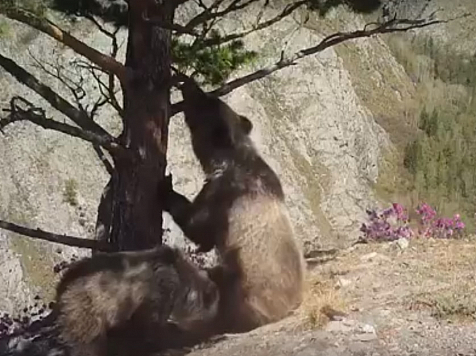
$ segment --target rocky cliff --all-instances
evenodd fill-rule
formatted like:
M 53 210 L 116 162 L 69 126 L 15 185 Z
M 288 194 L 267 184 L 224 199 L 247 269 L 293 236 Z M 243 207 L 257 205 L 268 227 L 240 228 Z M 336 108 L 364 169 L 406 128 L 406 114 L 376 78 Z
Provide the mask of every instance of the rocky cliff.
M 255 126 L 253 137 L 260 152 L 281 177 L 296 232 L 307 250 L 323 247 L 343 247 L 358 237 L 360 225 L 365 216 L 365 209 L 379 203 L 375 188 L 383 155 L 395 149 L 387 129 L 399 125 L 406 98 L 412 97 L 413 84 L 382 38 L 370 38 L 339 45 L 235 91 L 223 98 L 238 112 L 248 116 Z M 90 145 L 59 133 L 46 131 L 27 123 L 17 123 L 10 126 L 0 138 L 0 215 L 2 219 L 54 232 L 92 238 L 98 201 L 109 176 Z M 0 270 L 11 272 L 0 276 L 0 310 L 10 312 L 23 306 L 37 293 L 47 298 L 51 295 L 54 277 L 52 264 L 75 255 L 85 255 L 86 251 L 19 237 L 0 229 Z M 246 43 L 249 48 L 260 52 L 259 60 L 251 67 L 242 69 L 236 76 L 275 62 L 283 49 L 291 53 L 315 44 L 330 33 L 363 27 L 367 19 L 338 8 L 325 20 L 312 20 L 305 23 L 300 13 L 290 17 L 265 30 L 250 35 Z M 1 52 L 23 66 L 66 98 L 74 102 L 73 94 L 39 66 L 60 63 L 68 69 L 76 55 L 48 38 L 15 23 L 2 19 L 9 29 L 2 35 Z M 180 114 L 171 120 L 170 130 L 169 169 L 173 174 L 177 189 L 192 198 L 201 186 L 203 178 L 192 152 L 189 137 Z M 0 107 L 5 108 L 13 95 L 21 95 L 45 108 L 49 117 L 69 121 L 4 71 L 0 70 Z M 72 33 L 99 50 L 109 52 L 109 39 L 81 20 L 71 28 Z M 97 121 L 112 133 L 117 134 L 120 129 L 119 119 L 113 110 L 104 106 Z M 255 21 L 256 9 L 252 8 L 238 19 L 228 18 L 220 24 L 229 31 Z M 165 215 L 166 227 L 171 228 L 166 238 L 169 243 L 182 245 L 186 242 L 176 226 Z M 97 92 L 93 78 L 85 77 L 83 84 L 86 94 L 82 104 L 92 103 Z M 125 49 L 125 33 L 121 33 L 121 60 Z M 194 10 L 189 8 L 180 13 L 184 19 Z M 269 15 L 280 10 L 277 3 Z M 52 14 L 59 23 L 63 20 Z

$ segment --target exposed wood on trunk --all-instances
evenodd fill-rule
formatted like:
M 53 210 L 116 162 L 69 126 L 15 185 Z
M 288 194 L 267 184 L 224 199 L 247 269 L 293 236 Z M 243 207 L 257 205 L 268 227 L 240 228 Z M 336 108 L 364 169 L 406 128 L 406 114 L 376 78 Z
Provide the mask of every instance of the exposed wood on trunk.
M 161 242 L 162 232 L 162 208 L 157 197 L 157 187 L 165 173 L 169 111 L 170 73 L 171 56 L 170 52 L 171 34 L 170 30 L 164 29 L 145 19 L 152 17 L 164 23 L 172 23 L 175 7 L 172 1 L 159 2 L 152 0 L 129 0 L 129 38 L 125 65 L 131 75 L 129 80 L 124 86 L 124 131 L 122 137 L 123 144 L 135 153 L 136 158 L 133 162 L 116 160 L 115 165 L 118 174 L 114 192 L 114 200 L 111 242 L 117 245 L 120 250 L 130 250 L 147 248 Z

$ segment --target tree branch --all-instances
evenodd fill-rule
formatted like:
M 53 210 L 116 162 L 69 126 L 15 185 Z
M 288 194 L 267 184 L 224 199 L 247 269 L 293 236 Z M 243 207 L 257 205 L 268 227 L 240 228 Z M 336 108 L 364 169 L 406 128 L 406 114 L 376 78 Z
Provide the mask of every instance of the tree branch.
M 175 0 L 175 6 L 177 7 L 189 1 L 190 0 Z
M 82 103 L 82 99 L 87 95 L 83 88 L 84 78 L 81 74 L 78 81 L 73 80 L 62 74 L 62 72 L 66 70 L 63 65 L 60 64 L 58 59 L 56 65 L 45 63 L 39 60 L 28 50 L 30 56 L 35 62 L 37 67 L 44 71 L 48 74 L 62 83 L 65 87 L 69 89 L 75 99 L 78 109 L 74 108 L 74 110 L 78 110 L 77 115 L 85 118 L 85 123 L 88 126 L 94 126 L 95 124 L 94 119 L 93 119 L 98 109 L 110 101 L 103 99 L 98 99 L 89 113 Z M 111 163 L 104 154 L 101 149 L 97 144 L 93 144 L 93 148 L 108 173 L 111 174 L 113 167 Z M 78 125 L 84 129 L 88 129 L 89 128 L 82 125 Z M 114 75 L 110 74 L 108 75 L 114 79 Z M 51 70 L 47 68 L 51 66 Z M 104 130 L 103 134 L 107 134 Z
M 86 93 L 83 88 L 84 82 L 84 77 L 81 75 L 70 70 L 69 69 L 65 76 L 64 73 L 67 69 L 60 63 L 60 57 L 56 55 L 56 64 L 49 63 L 46 59 L 39 60 L 31 53 L 30 49 L 26 49 L 34 62 L 34 66 L 43 71 L 60 82 L 64 86 L 69 90 L 72 95 L 77 106 L 81 112 L 86 112 L 86 111 L 81 101 L 86 97 Z M 76 79 L 71 78 L 74 76 L 80 77 Z M 92 118 L 92 116 L 87 116 Z
M 57 110 L 62 113 L 82 128 L 94 132 L 103 136 L 108 136 L 112 140 L 112 136 L 83 112 L 79 110 L 72 105 L 65 99 L 52 90 L 50 87 L 42 83 L 34 76 L 18 65 L 12 60 L 0 54 L 0 65 L 17 80 L 31 89 L 38 94 Z
M 46 117 L 43 109 L 35 107 L 34 105 L 25 99 L 17 96 L 11 99 L 10 104 L 10 109 L 3 109 L 10 113 L 8 117 L 0 120 L 0 130 L 9 124 L 18 121 L 30 121 L 46 129 L 50 129 L 64 133 L 74 137 L 80 138 L 86 141 L 102 146 L 113 155 L 125 153 L 126 149 L 118 144 L 115 139 L 112 139 L 108 136 L 104 136 L 53 120 Z M 21 108 L 22 103 L 26 108 Z
M 106 156 L 99 145 L 95 144 L 93 144 L 93 148 L 97 155 L 100 161 L 101 161 L 109 175 L 112 175 L 114 171 L 114 167 L 113 165 Z
M 302 50 L 287 58 L 285 58 L 283 54 L 281 59 L 273 65 L 232 81 L 211 92 L 211 94 L 222 96 L 227 94 L 239 87 L 260 79 L 274 72 L 289 66 L 295 65 L 297 61 L 305 57 L 321 52 L 326 49 L 348 40 L 366 37 L 370 37 L 374 35 L 395 32 L 405 32 L 413 29 L 425 27 L 445 22 L 441 20 L 425 21 L 427 20 L 402 20 L 394 19 L 381 24 L 375 28 L 370 30 L 364 29 L 351 32 L 341 32 L 333 34 L 323 39 L 318 45 Z M 394 26 L 405 25 L 405 27 L 396 27 Z
M 98 84 L 98 88 L 102 96 L 117 112 L 123 119 L 124 115 L 124 111 L 118 101 L 116 96 L 116 92 L 114 80 L 114 76 L 108 75 L 108 83 L 106 84 L 100 77 L 100 73 L 107 73 L 99 67 L 82 60 L 78 60 L 73 63 L 79 67 L 86 70 L 91 74 Z
M 240 10 L 245 8 L 260 0 L 234 0 L 223 10 L 219 11 L 218 9 L 223 0 L 216 0 L 214 4 L 209 8 L 203 11 L 190 20 L 184 27 L 188 30 L 192 30 L 197 26 L 210 20 L 220 17 L 222 17 L 232 12 Z
M 10 19 L 18 21 L 38 30 L 69 47 L 77 53 L 85 57 L 92 62 L 111 73 L 115 74 L 122 83 L 124 83 L 126 78 L 126 69 L 122 64 L 110 56 L 104 54 L 90 47 L 83 42 L 63 30 L 52 22 L 36 15 L 23 9 L 20 9 L 15 6 L 6 6 L 4 7 L 0 7 L 0 12 Z
M 266 28 L 280 21 L 290 15 L 296 10 L 306 4 L 310 0 L 301 0 L 286 6 L 281 13 L 270 19 L 266 21 L 259 23 L 252 28 L 248 30 L 241 32 L 230 34 L 220 38 L 213 38 L 204 40 L 201 45 L 204 47 L 213 45 L 222 44 L 232 41 L 239 38 L 242 38 L 252 33 Z
M 109 244 L 102 241 L 98 241 L 70 236 L 57 234 L 44 231 L 40 229 L 32 229 L 2 220 L 0 220 L 0 228 L 6 230 L 22 235 L 33 238 L 52 242 L 74 247 L 86 248 L 100 251 L 109 252 L 113 251 L 113 246 Z
M 150 18 L 145 14 L 143 14 L 143 20 L 148 23 L 158 26 L 161 28 L 166 29 L 173 31 L 174 31 L 178 34 L 187 34 L 196 37 L 200 36 L 199 35 L 199 33 L 192 28 L 191 28 L 177 24 L 171 23 L 166 23 L 163 21 L 159 19 L 155 18 Z
M 113 40 L 116 40 L 117 42 L 116 35 L 119 29 L 119 27 L 116 27 L 114 31 L 115 32 L 111 32 L 106 29 L 95 17 L 94 15 L 90 14 L 85 14 L 84 17 L 91 21 L 98 29 L 99 31 L 105 35 Z
M 456 19 L 440 20 L 416 19 L 418 20 L 400 19 L 394 19 L 381 23 L 375 23 L 376 27 L 372 29 L 367 29 L 368 25 L 365 26 L 363 30 L 359 30 L 350 32 L 339 32 L 326 37 L 321 42 L 315 46 L 301 50 L 286 58 L 281 52 L 281 58 L 274 64 L 229 82 L 208 93 L 217 96 L 223 96 L 242 86 L 263 78 L 277 71 L 292 65 L 296 65 L 298 60 L 311 55 L 321 52 L 326 49 L 348 40 L 369 37 L 378 34 L 397 32 L 406 32 L 413 29 L 421 28 L 437 24 L 447 23 Z M 171 116 L 183 111 L 183 101 L 171 105 Z M 458 18 L 470 16 L 470 14 L 465 14 Z
M 114 107 L 121 117 L 123 117 L 123 110 L 118 101 L 115 95 L 115 78 L 113 73 L 109 73 L 102 68 L 98 67 L 86 62 L 87 61 L 82 61 L 84 69 L 85 67 L 94 77 L 98 83 L 102 96 L 107 99 L 109 104 L 110 104 Z M 117 39 L 117 34 L 120 28 L 121 27 L 116 27 L 113 32 L 109 31 L 92 15 L 86 15 L 86 17 L 104 34 L 111 39 L 111 43 L 112 47 L 110 55 L 116 60 L 119 49 L 119 45 Z M 107 86 L 100 80 L 99 75 L 95 74 L 95 69 L 96 69 L 108 75 L 108 84 Z M 107 95 L 102 91 L 102 87 L 107 88 Z M 81 63 L 79 59 L 77 63 Z
M 113 139 L 102 127 L 95 123 L 93 119 L 87 115 L 86 111 L 77 109 L 47 86 L 39 82 L 35 77 L 19 66 L 15 62 L 10 59 L 5 57 L 0 54 L 0 66 L 17 79 L 21 83 L 27 86 L 41 96 L 57 110 L 62 113 L 82 128 L 96 133 L 102 135 L 106 135 Z M 104 155 L 99 146 L 93 144 L 93 147 L 102 163 L 110 174 L 113 168 L 111 164 Z

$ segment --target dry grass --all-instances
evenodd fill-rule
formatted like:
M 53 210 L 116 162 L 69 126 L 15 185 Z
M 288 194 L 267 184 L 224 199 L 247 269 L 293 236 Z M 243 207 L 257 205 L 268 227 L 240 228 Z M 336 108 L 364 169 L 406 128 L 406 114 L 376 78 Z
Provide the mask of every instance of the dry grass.
M 315 274 L 309 273 L 306 281 L 303 301 L 298 311 L 298 314 L 302 320 L 304 327 L 312 329 L 319 328 L 325 325 L 329 319 L 323 312 L 323 308 L 329 308 L 329 307 L 338 311 L 345 312 L 346 309 L 344 300 L 341 296 L 332 277 L 327 278 L 322 276 L 316 276 Z
M 476 244 L 465 241 L 430 241 L 426 247 L 422 246 L 425 252 L 424 256 L 425 266 L 420 271 L 420 278 L 425 279 L 434 279 L 446 283 L 449 287 L 440 289 L 431 293 L 424 293 L 413 299 L 414 302 L 419 303 L 430 308 L 432 315 L 440 319 L 458 320 L 459 321 L 468 320 L 472 321 L 476 320 L 476 300 L 473 295 L 476 291 Z
M 326 309 L 348 314 L 348 319 L 359 320 L 363 314 L 367 320 L 372 320 L 383 331 L 397 331 L 404 326 L 406 321 L 421 317 L 428 323 L 436 325 L 437 321 L 428 317 L 432 316 L 437 319 L 468 320 L 474 322 L 476 315 L 476 300 L 474 296 L 476 289 L 476 240 L 438 240 L 422 238 L 410 240 L 410 246 L 402 250 L 393 244 L 377 243 L 358 245 L 336 254 L 335 259 L 311 266 L 306 279 L 304 297 L 301 306 L 295 311 L 294 316 L 260 328 L 259 333 L 272 333 L 285 330 L 290 333 L 322 329 L 329 320 Z
M 408 257 L 417 258 L 423 262 L 431 272 L 431 276 L 435 276 L 452 284 L 460 284 L 463 277 L 470 277 L 474 278 L 474 273 L 476 266 L 476 245 L 474 241 L 466 240 L 447 240 L 423 239 L 415 239 L 412 244 L 414 248 L 413 253 Z
M 422 309 L 427 311 L 436 318 L 458 320 L 476 320 L 476 299 L 474 295 L 476 291 L 476 242 L 472 240 L 439 240 L 422 238 L 412 239 L 408 248 L 402 252 L 388 244 L 372 244 L 359 246 L 352 251 L 342 254 L 336 263 L 321 269 L 322 274 L 333 273 L 340 269 L 348 271 L 346 278 L 353 281 L 345 290 L 339 291 L 340 295 L 336 297 L 332 295 L 332 289 L 324 296 L 317 299 L 317 303 L 324 304 L 326 298 L 335 304 L 344 298 L 349 304 L 354 304 L 365 309 L 392 305 L 400 309 Z M 316 310 L 311 307 L 306 307 L 310 310 Z
M 466 285 L 465 288 L 459 288 L 456 291 L 448 290 L 433 296 L 429 294 L 428 298 L 432 309 L 432 315 L 440 319 L 444 319 L 458 321 L 476 321 L 476 302 L 474 295 L 475 290 L 474 286 Z

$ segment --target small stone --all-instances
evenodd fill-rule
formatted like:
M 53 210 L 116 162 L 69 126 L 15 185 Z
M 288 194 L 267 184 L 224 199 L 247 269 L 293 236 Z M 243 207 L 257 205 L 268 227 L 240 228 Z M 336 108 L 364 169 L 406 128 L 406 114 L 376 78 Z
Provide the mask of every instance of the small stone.
M 372 325 L 366 324 L 362 324 L 360 327 L 361 332 L 365 333 L 369 333 L 374 334 L 376 333 L 375 329 Z
M 362 261 L 366 261 L 370 260 L 374 258 L 378 255 L 377 252 L 374 252 L 367 254 L 360 257 L 360 258 Z
M 347 314 L 341 311 L 337 310 L 333 308 L 328 305 L 325 306 L 321 308 L 321 312 L 327 316 L 330 320 L 337 321 L 343 321 L 347 316 Z
M 376 252 L 372 252 L 372 253 L 367 254 L 360 257 L 361 261 L 365 262 L 369 262 L 376 261 L 376 262 L 381 261 L 389 261 L 390 259 L 391 258 L 387 256 Z
M 345 287 L 350 285 L 351 283 L 351 281 L 347 279 L 343 278 L 338 278 L 337 285 L 340 287 Z
M 356 339 L 360 341 L 371 341 L 377 339 L 377 335 L 375 334 L 369 333 L 365 333 L 367 334 L 359 334 L 355 336 L 355 340 Z
M 331 321 L 326 325 L 325 330 L 329 332 L 342 333 L 346 333 L 351 332 L 353 328 L 347 323 L 345 323 L 346 319 L 345 321 Z
M 391 242 L 391 246 L 402 251 L 408 248 L 409 244 L 409 240 L 405 238 L 401 238 L 395 241 Z

